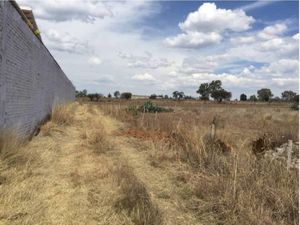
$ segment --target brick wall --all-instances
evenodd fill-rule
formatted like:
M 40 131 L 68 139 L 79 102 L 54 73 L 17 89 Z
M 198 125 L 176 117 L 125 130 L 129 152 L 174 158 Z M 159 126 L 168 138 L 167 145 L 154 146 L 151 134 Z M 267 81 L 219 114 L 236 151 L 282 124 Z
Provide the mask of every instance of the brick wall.
M 32 32 L 21 17 L 19 13 L 10 1 L 0 1 L 0 128 L 13 128 L 18 130 L 22 134 L 29 134 L 36 127 L 37 123 L 44 119 L 51 111 L 54 104 L 62 103 L 68 101 L 74 101 L 75 95 L 75 88 L 66 76 L 48 50 Z

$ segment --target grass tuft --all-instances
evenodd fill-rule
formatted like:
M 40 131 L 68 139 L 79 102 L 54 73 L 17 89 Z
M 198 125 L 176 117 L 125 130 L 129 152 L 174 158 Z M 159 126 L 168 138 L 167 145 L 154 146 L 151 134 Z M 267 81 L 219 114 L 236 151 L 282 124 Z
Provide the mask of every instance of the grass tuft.
M 120 198 L 116 201 L 115 206 L 117 212 L 125 211 L 129 216 L 134 224 L 139 225 L 158 225 L 162 224 L 162 216 L 156 204 L 152 202 L 151 198 L 145 187 L 143 183 L 137 179 L 132 170 L 129 166 L 123 163 L 121 163 L 116 167 L 115 172 L 117 182 L 120 188 Z

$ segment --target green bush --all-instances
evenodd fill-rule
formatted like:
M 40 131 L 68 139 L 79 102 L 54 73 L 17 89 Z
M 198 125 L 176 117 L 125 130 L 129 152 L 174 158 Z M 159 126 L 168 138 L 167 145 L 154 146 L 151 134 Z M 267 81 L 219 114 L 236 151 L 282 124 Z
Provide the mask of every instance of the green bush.
M 136 114 L 140 112 L 150 113 L 171 112 L 174 110 L 170 108 L 166 108 L 162 107 L 156 105 L 150 101 L 146 101 L 143 105 L 137 106 L 139 105 L 129 105 L 128 107 L 128 111 L 134 113 L 132 114 Z

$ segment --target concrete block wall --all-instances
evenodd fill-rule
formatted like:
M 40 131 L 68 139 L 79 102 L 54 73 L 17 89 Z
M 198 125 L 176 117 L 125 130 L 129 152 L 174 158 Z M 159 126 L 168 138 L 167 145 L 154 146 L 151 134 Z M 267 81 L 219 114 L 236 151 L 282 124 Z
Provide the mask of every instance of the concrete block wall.
M 50 53 L 40 40 L 34 35 L 12 3 L 8 1 L 0 1 L 0 128 L 12 128 L 16 130 L 21 134 L 26 135 L 31 133 L 39 122 L 45 118 L 51 112 L 53 105 L 75 100 L 75 88 Z

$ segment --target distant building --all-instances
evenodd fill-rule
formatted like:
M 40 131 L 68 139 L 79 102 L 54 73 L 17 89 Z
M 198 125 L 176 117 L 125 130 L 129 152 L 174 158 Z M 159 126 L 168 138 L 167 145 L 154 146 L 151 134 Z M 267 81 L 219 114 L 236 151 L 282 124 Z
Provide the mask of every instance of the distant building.
M 144 95 L 132 95 L 132 99 L 148 99 L 149 97 L 150 96 Z

